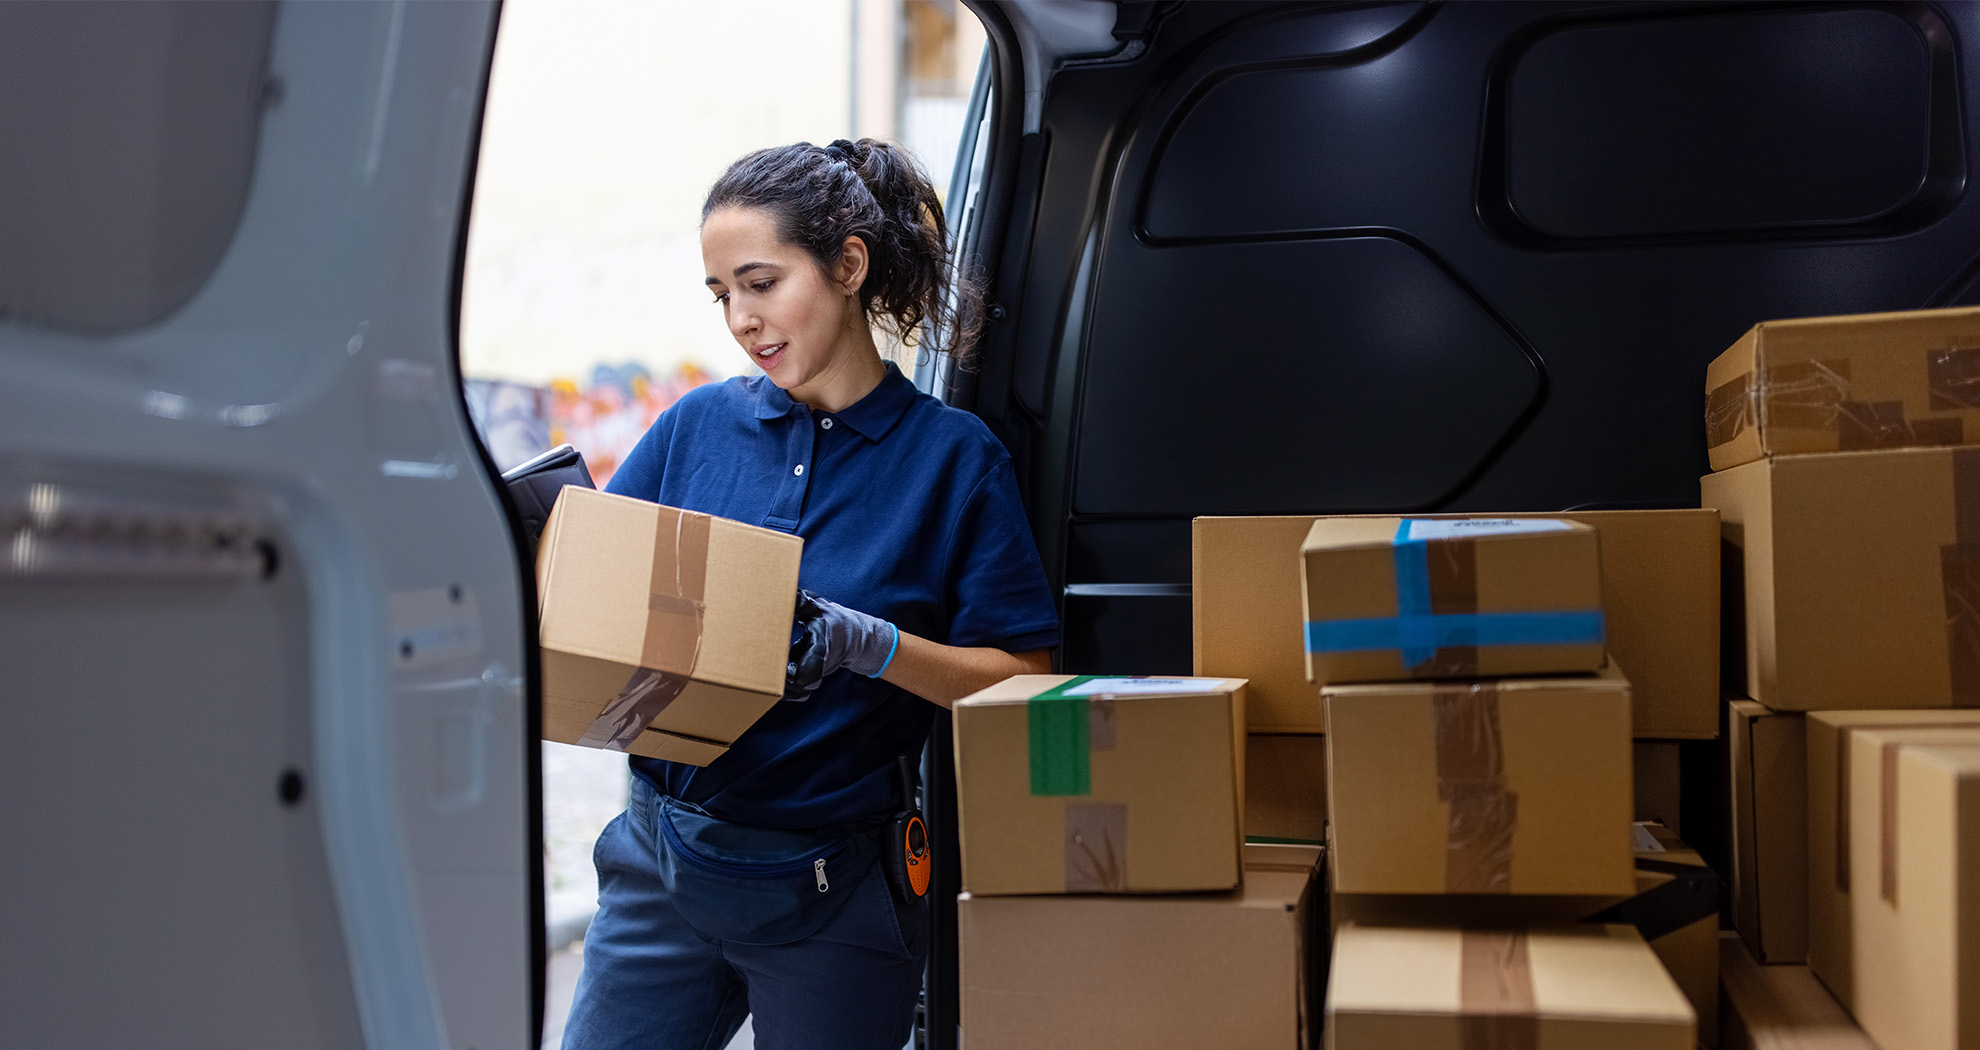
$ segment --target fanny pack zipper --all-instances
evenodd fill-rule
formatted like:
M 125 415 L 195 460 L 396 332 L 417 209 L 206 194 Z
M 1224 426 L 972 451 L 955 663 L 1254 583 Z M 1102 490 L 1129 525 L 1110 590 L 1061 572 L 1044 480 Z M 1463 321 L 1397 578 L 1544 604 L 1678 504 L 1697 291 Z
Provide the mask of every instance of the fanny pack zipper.
M 810 871 L 814 874 L 819 892 L 826 892 L 829 888 L 826 872 L 826 863 L 847 848 L 843 840 L 810 857 L 772 867 L 731 863 L 702 856 L 691 849 L 681 838 L 669 819 L 663 815 L 660 821 L 663 833 L 676 854 L 691 865 L 717 874 L 746 879 L 768 879 L 788 877 Z

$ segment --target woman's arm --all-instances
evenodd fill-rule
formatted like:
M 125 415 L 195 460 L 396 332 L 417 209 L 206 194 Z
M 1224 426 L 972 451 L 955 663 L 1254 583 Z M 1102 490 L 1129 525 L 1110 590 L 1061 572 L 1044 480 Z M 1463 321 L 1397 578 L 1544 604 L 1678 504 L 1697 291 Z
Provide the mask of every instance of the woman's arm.
M 1015 654 L 991 647 L 960 647 L 943 645 L 901 630 L 893 658 L 881 675 L 882 679 L 945 708 L 952 708 L 956 700 L 1017 674 L 1047 673 L 1051 671 L 1049 650 L 1041 649 Z

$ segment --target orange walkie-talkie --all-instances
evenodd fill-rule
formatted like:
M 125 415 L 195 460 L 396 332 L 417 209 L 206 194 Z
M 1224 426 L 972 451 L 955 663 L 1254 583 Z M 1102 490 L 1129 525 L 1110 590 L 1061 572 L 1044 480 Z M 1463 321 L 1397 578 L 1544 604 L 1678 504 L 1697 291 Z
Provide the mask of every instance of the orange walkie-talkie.
M 903 808 L 890 822 L 883 860 L 888 878 L 899 898 L 907 904 L 925 899 L 931 885 L 932 853 L 926 826 L 915 800 L 914 782 L 908 757 L 900 756 L 897 766 L 903 803 Z

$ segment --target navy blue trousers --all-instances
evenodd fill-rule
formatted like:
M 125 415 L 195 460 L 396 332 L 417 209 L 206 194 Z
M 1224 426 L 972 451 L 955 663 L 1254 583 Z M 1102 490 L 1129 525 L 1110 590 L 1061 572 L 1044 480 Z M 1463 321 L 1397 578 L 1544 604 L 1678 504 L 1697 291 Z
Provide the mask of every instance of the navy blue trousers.
M 586 936 L 583 969 L 564 1036 L 563 1050 L 720 1050 L 750 1015 L 759 1050 L 899 1050 L 909 1039 L 926 956 L 927 906 L 898 904 L 878 863 L 860 881 L 837 915 L 810 937 L 785 945 L 759 946 L 714 940 L 692 927 L 675 908 L 657 872 L 657 850 L 667 848 L 658 836 L 656 794 L 646 782 L 634 777 L 630 806 L 601 833 L 594 855 L 600 883 L 599 908 Z

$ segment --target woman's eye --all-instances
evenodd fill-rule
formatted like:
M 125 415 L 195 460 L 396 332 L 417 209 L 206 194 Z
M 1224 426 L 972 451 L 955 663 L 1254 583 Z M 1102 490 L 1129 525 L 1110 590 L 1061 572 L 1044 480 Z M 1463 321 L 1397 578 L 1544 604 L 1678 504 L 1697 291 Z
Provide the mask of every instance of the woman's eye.
M 713 300 L 714 304 L 726 304 L 729 298 L 728 292 L 716 294 Z
M 775 282 L 766 280 L 762 282 L 756 283 L 751 286 L 753 290 L 759 293 L 767 292 Z

